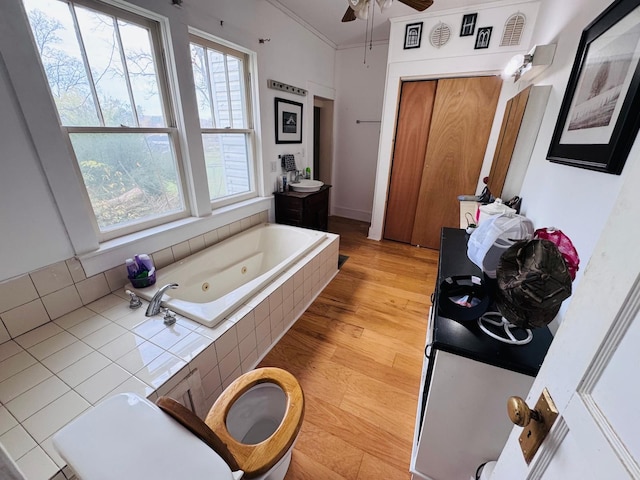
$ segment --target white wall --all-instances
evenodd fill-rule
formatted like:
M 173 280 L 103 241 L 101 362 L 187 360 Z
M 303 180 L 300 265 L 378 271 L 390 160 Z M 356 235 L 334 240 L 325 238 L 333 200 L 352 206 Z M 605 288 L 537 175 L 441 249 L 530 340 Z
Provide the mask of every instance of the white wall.
M 333 190 L 331 214 L 369 222 L 371 218 L 380 126 L 388 44 L 376 44 L 370 50 L 368 46 L 338 50 L 336 54 L 336 135 L 335 162 L 333 172 Z M 376 123 L 363 123 L 357 124 L 356 120 L 372 121 Z M 364 62 L 366 47 L 366 65 Z
M 173 7 L 170 3 L 153 0 L 132 0 L 131 3 L 165 16 L 170 19 L 172 37 L 186 37 L 188 27 L 195 27 L 257 53 L 257 78 L 259 82 L 258 149 L 259 167 L 264 173 L 264 183 L 258 187 L 261 194 L 271 196 L 277 173 L 270 173 L 271 161 L 277 161 L 277 154 L 311 149 L 312 137 L 309 133 L 311 124 L 313 95 L 301 97 L 267 89 L 267 79 L 276 79 L 293 85 L 318 91 L 327 98 L 333 98 L 335 49 L 321 40 L 267 2 L 252 2 L 250 7 L 233 0 L 189 0 L 180 8 Z M 0 194 L 2 234 L 0 238 L 0 281 L 19 275 L 73 256 L 74 252 L 46 181 L 9 78 L 9 73 L 15 83 L 20 81 L 20 72 L 5 72 L 3 61 L 0 70 L 0 104 L 2 108 L 2 127 L 0 131 Z M 290 146 L 276 145 L 274 129 L 274 99 L 278 96 L 304 103 L 303 144 Z M 186 71 L 190 68 L 188 52 L 175 52 L 178 82 L 183 88 L 183 95 L 190 95 Z M 0 55 L 17 47 L 9 42 L 0 42 Z M 201 140 L 190 138 L 187 150 L 201 148 L 197 143 Z M 269 42 L 260 45 L 258 38 L 270 38 Z M 0 4 L 0 15 L 7 6 Z M 302 166 L 306 166 L 306 158 L 301 158 Z
M 574 289 L 578 284 L 583 271 L 620 190 L 625 173 L 624 169 L 621 176 L 601 173 L 552 163 L 545 159 L 547 153 L 573 63 L 582 30 L 610 4 L 610 0 L 572 0 L 563 2 L 544 1 L 541 6 L 539 18 L 531 44 L 557 43 L 557 48 L 553 64 L 532 82 L 536 84 L 550 84 L 552 88 L 545 115 L 541 126 L 521 192 L 523 199 L 523 213 L 532 219 L 536 227 L 554 226 L 559 228 L 571 238 L 581 258 L 581 268 L 574 284 Z M 639 151 L 637 141 L 626 162 L 637 161 Z M 568 306 L 566 301 L 563 310 Z
M 508 1 L 433 13 L 426 13 L 392 19 L 390 37 L 387 73 L 384 94 L 381 134 L 379 145 L 372 218 L 369 238 L 378 240 L 382 238 L 395 131 L 395 125 L 401 81 L 405 80 L 499 74 L 512 56 L 516 53 L 528 52 L 539 5 L 538 2 Z M 467 13 L 478 13 L 477 27 L 494 26 L 489 49 L 474 50 L 475 37 L 458 37 L 462 16 Z M 527 24 L 519 46 L 499 47 L 504 23 L 515 12 L 525 13 Z M 421 48 L 403 50 L 405 24 L 423 21 Z M 452 33 L 449 43 L 438 49 L 429 44 L 429 33 L 440 21 L 450 25 Z M 498 115 L 493 124 L 480 177 L 488 174 L 501 124 L 501 116 Z M 496 111 L 503 112 L 507 100 L 518 92 L 512 84 L 506 85 L 501 92 Z M 472 194 L 476 192 L 450 192 L 451 195 Z
M 9 83 L 3 59 L 0 55 L 0 103 L 2 115 L 0 115 L 0 192 L 0 227 L 2 231 L 0 238 L 0 280 L 12 277 L 27 271 L 71 257 L 73 251 L 50 192 L 42 169 L 25 128 L 21 112 L 15 100 L 14 93 Z
M 573 283 L 574 290 L 578 287 L 584 271 L 611 211 L 625 177 L 625 171 L 619 176 L 551 163 L 546 157 L 562 102 L 582 31 L 592 21 L 610 4 L 609 0 L 572 0 L 560 3 L 546 0 L 541 3 L 537 24 L 530 45 L 556 43 L 557 47 L 553 64 L 530 82 L 519 86 L 524 89 L 529 83 L 553 86 L 520 195 L 523 199 L 522 213 L 532 220 L 536 228 L 553 226 L 562 230 L 572 241 L 580 256 L 580 269 Z M 571 302 L 571 298 L 564 302 L 557 318 L 550 326 L 554 332 L 560 324 Z M 640 143 L 636 141 L 626 162 L 638 161 L 640 155 Z
M 573 285 L 576 288 L 619 192 L 625 175 L 624 170 L 621 176 L 599 173 L 548 162 L 546 156 L 583 28 L 610 4 L 609 0 L 569 0 L 560 4 L 551 0 L 543 0 L 540 4 L 535 27 L 523 44 L 525 52 L 536 44 L 557 43 L 557 48 L 553 64 L 530 83 L 552 86 L 550 97 L 520 194 L 523 198 L 523 213 L 532 219 L 536 228 L 555 226 L 567 234 L 575 245 L 581 258 L 581 268 Z M 392 25 L 392 32 L 384 107 L 383 128 L 380 144 L 373 221 L 370 231 L 370 238 L 380 238 L 383 224 L 399 81 L 403 78 L 441 75 L 447 73 L 459 74 L 465 68 L 471 72 L 505 67 L 504 55 L 496 54 L 477 55 L 461 58 L 419 59 L 409 62 L 411 53 L 404 52 L 394 43 L 403 41 L 404 25 Z M 488 173 L 506 100 L 529 84 L 522 82 L 515 84 L 505 82 L 499 103 L 481 177 Z M 636 142 L 626 162 L 636 161 L 640 153 L 640 144 Z M 570 302 L 566 300 L 552 329 L 557 328 Z M 429 31 L 425 20 L 425 31 Z M 507 61 L 513 53 L 507 54 Z

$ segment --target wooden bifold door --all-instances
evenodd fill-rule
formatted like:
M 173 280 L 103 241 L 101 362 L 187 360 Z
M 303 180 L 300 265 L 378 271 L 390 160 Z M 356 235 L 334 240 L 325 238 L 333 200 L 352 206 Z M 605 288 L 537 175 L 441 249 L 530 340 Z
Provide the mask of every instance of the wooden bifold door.
M 384 238 L 435 249 L 439 248 L 441 227 L 459 227 L 459 208 L 458 195 L 475 193 L 477 183 L 494 117 L 502 81 L 499 77 L 475 77 L 406 82 L 402 84 L 390 183 L 385 220 Z

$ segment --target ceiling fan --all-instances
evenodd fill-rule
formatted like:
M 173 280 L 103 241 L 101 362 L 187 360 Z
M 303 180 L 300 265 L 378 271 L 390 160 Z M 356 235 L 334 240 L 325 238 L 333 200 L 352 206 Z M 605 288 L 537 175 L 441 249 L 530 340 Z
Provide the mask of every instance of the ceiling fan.
M 356 20 L 356 18 L 366 19 L 368 14 L 368 7 L 372 0 L 347 0 L 349 5 L 349 6 L 342 19 L 342 22 L 348 22 Z M 433 0 L 397 0 L 400 2 L 419 11 L 423 11 L 433 4 Z M 392 4 L 393 0 L 376 0 L 381 10 L 387 8 Z

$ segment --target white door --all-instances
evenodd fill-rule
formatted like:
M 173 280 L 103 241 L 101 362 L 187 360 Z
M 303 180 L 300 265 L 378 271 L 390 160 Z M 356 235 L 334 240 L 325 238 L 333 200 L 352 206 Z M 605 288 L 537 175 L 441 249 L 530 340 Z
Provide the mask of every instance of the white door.
M 640 182 L 640 160 L 634 148 L 626 163 L 624 181 L 619 196 L 581 280 L 573 295 L 572 301 L 527 399 L 527 404 L 532 408 L 543 388 L 547 387 L 560 413 L 551 431 L 529 466 L 525 463 L 517 441 L 522 428 L 514 427 L 494 471 L 491 480 L 549 479 L 614 480 L 640 477 L 640 417 L 637 406 L 640 401 L 640 272 L 640 213 L 637 193 Z

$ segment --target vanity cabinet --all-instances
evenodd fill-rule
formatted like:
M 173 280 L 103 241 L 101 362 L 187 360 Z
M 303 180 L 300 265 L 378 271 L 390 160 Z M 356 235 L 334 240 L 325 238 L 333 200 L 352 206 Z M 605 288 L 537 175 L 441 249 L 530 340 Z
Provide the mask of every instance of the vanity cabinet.
M 438 276 L 432 309 L 430 310 L 410 468 L 413 480 L 468 480 L 473 477 L 478 466 L 487 461 L 496 460 L 503 448 L 513 425 L 507 415 L 507 399 L 514 394 L 525 399 L 553 338 L 548 328 L 533 330 L 533 339 L 529 344 L 521 346 L 509 345 L 493 339 L 481 331 L 476 321 L 461 323 L 438 314 L 438 285 L 449 276 L 470 274 L 482 276 L 480 271 L 466 256 L 468 235 L 461 229 L 443 228 L 442 232 Z
M 274 193 L 275 201 L 275 211 L 276 223 L 302 227 L 317 230 L 327 231 L 328 227 L 329 199 L 329 193 L 330 185 L 323 185 L 318 192 L 297 192 L 293 191 L 279 192 Z

